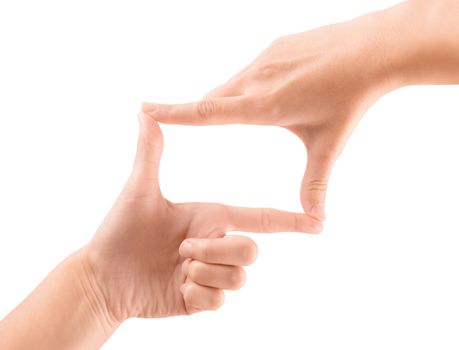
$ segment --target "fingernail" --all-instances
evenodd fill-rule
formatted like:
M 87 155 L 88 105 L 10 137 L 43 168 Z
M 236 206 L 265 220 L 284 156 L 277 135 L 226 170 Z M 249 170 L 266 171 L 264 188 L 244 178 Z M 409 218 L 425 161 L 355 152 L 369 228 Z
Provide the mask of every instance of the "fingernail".
M 189 241 L 185 240 L 186 241 L 183 241 L 179 248 L 179 253 L 181 256 L 186 258 L 191 257 L 192 253 L 192 245 Z
M 311 206 L 310 213 L 310 215 L 320 220 L 325 220 L 325 209 L 323 204 L 322 203 L 318 203 Z

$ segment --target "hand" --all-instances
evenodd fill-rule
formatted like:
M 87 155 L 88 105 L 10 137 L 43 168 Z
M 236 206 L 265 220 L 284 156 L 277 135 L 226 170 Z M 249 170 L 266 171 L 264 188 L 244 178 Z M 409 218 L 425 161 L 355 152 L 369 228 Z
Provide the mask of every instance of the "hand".
M 85 249 L 88 272 L 91 276 L 111 318 L 117 323 L 130 317 L 161 317 L 191 313 L 219 308 L 223 301 L 223 289 L 237 289 L 244 283 L 244 270 L 240 267 L 254 262 L 257 252 L 256 244 L 247 237 L 225 236 L 226 232 L 231 230 L 258 232 L 295 231 L 316 233 L 320 231 L 320 223 L 304 214 L 288 213 L 270 209 L 258 209 L 240 208 L 208 203 L 193 203 L 175 204 L 168 201 L 162 196 L 158 183 L 158 171 L 163 141 L 160 129 L 155 120 L 144 114 L 139 114 L 141 128 L 137 153 L 132 174 L 125 187 L 91 242 Z
M 304 214 L 289 213 L 270 209 L 257 209 L 239 208 L 209 203 L 191 203 L 175 204 L 168 201 L 161 194 L 158 183 L 158 171 L 163 142 L 161 131 L 156 121 L 144 114 L 139 114 L 140 132 L 137 153 L 132 174 L 113 207 L 90 242 L 59 264 L 22 303 L 15 308 L 0 324 L 0 349 L 99 349 L 123 321 L 131 317 L 163 317 L 216 309 L 223 303 L 223 289 L 239 289 L 244 282 L 245 276 L 242 267 L 253 262 L 257 254 L 257 247 L 251 239 L 241 236 L 226 236 L 226 232 L 230 230 L 260 232 L 293 231 L 317 233 L 321 228 L 320 222 Z
M 277 39 L 248 66 L 226 83 L 207 94 L 204 100 L 195 103 L 176 105 L 144 103 L 142 109 L 160 122 L 167 123 L 201 125 L 238 123 L 282 126 L 298 135 L 305 145 L 308 155 L 308 161 L 301 189 L 301 202 L 306 213 L 320 220 L 324 219 L 324 201 L 329 176 L 333 165 L 350 134 L 362 115 L 373 102 L 395 85 L 395 79 L 387 73 L 384 51 L 384 32 L 381 18 L 373 14 L 355 20 Z

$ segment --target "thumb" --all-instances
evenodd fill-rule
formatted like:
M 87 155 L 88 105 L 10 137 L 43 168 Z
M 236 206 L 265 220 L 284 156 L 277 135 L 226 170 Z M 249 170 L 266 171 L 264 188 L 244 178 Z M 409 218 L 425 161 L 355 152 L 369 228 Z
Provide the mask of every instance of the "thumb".
M 308 156 L 306 169 L 301 188 L 301 201 L 305 213 L 319 220 L 325 220 L 325 209 L 324 205 L 326 193 L 328 185 L 328 181 L 335 158 L 333 155 L 320 155 L 310 151 L 308 151 Z
M 160 128 L 157 122 L 151 117 L 146 114 L 141 112 L 138 115 L 140 125 L 140 129 L 136 155 L 134 165 L 133 173 L 138 176 L 144 177 L 157 180 L 158 178 L 159 165 L 163 147 L 163 136 Z

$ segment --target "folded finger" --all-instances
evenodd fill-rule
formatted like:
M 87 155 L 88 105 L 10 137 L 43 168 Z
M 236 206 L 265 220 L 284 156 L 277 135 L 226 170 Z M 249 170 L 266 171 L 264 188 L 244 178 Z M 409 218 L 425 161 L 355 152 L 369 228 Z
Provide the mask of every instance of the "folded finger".
M 245 272 L 243 268 L 239 266 L 211 264 L 196 260 L 192 260 L 191 262 L 187 261 L 183 264 L 186 275 L 193 281 L 201 285 L 220 289 L 235 290 L 241 288 L 245 281 Z
M 224 294 L 223 290 L 215 288 L 200 285 L 190 280 L 188 280 L 180 289 L 183 295 L 183 299 L 187 309 L 189 313 L 191 313 L 208 310 L 216 310 L 223 304 L 224 300 Z
M 258 251 L 257 246 L 253 240 L 247 237 L 231 235 L 220 238 L 189 238 L 183 241 L 179 249 L 179 254 L 183 257 L 201 261 L 210 264 L 217 264 L 243 266 L 248 265 L 254 262 L 257 256 Z

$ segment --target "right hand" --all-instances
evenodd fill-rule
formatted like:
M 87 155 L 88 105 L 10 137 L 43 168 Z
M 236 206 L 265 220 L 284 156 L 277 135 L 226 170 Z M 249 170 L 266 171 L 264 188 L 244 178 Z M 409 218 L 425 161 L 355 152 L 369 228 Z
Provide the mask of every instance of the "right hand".
M 203 100 L 193 103 L 172 105 L 144 103 L 142 109 L 161 123 L 201 125 L 242 123 L 247 124 L 274 125 L 284 127 L 296 134 L 303 141 L 308 153 L 308 161 L 301 189 L 301 202 L 306 213 L 320 220 L 325 219 L 324 202 L 329 176 L 333 165 L 350 134 L 362 115 L 376 99 L 395 86 L 395 81 L 388 73 L 384 48 L 385 32 L 381 29 L 387 25 L 378 12 L 351 21 L 277 39 L 249 65 L 230 80 L 207 94 Z
M 277 232 L 290 231 L 320 233 L 321 223 L 303 213 L 294 213 L 264 208 L 243 208 L 214 203 L 172 203 L 163 197 L 159 184 L 159 167 L 163 144 L 163 137 L 159 126 L 153 118 L 141 112 L 139 116 L 140 130 L 137 152 L 132 173 L 126 185 L 91 241 L 80 253 L 87 278 L 92 289 L 86 294 L 99 296 L 97 309 L 106 310 L 105 317 L 108 323 L 117 324 L 131 317 L 163 317 L 190 314 L 200 311 L 219 308 L 223 301 L 223 289 L 238 289 L 244 282 L 244 266 L 251 264 L 257 256 L 257 246 L 250 238 L 242 236 L 225 236 L 228 231 L 261 232 Z

